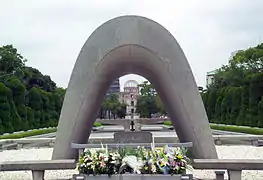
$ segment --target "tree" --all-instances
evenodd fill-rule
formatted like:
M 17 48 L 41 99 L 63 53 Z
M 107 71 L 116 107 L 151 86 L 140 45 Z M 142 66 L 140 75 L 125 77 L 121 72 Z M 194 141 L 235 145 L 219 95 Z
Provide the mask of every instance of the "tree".
M 212 89 L 208 92 L 207 93 L 207 98 L 206 107 L 205 105 L 207 112 L 208 116 L 212 118 L 210 119 L 213 120 L 217 117 L 215 117 L 216 112 L 214 111 L 216 111 L 215 106 L 217 99 L 217 91 L 216 89 Z
M 30 89 L 27 96 L 28 100 L 28 103 L 29 107 L 33 110 L 34 114 L 34 127 L 36 128 L 40 128 L 41 126 L 41 112 L 43 107 L 43 103 L 41 95 L 40 89 L 34 87 Z
M 25 65 L 26 59 L 22 55 L 18 53 L 18 50 L 11 45 L 9 45 L 0 47 L 0 118 L 0 134 L 7 132 L 25 130 L 42 127 L 56 126 L 57 125 L 66 90 L 62 88 L 57 87 L 55 82 L 47 75 L 43 75 L 38 69 L 31 67 Z
M 16 109 L 17 113 L 17 115 L 14 115 L 17 117 L 15 125 L 22 128 L 20 129 L 26 130 L 30 129 L 27 121 L 27 116 L 26 107 L 25 103 L 26 89 L 24 85 L 19 79 L 15 78 L 10 78 L 7 82 L 7 86 L 12 92 L 13 99 L 10 100 L 11 102 L 14 101 L 14 105 Z M 14 128 L 17 129 L 19 128 Z
M 249 48 L 245 50 L 241 50 L 230 60 L 228 65 L 225 65 L 218 69 L 218 70 L 214 77 L 214 83 L 207 88 L 207 90 L 201 93 L 208 117 L 211 122 L 220 123 L 241 125 L 252 126 L 262 126 L 261 107 L 262 109 L 263 83 L 263 44 L 257 45 L 259 46 Z
M 113 93 L 112 93 L 107 97 L 105 98 L 102 104 L 100 111 L 100 116 L 103 117 L 104 112 L 107 111 L 109 119 L 111 118 L 111 114 L 112 114 L 114 119 L 115 119 L 117 115 L 120 119 L 121 118 L 125 117 L 126 113 L 126 107 L 127 105 L 123 103 L 119 102 L 119 96 L 117 94 Z
M 18 53 L 16 48 L 15 48 L 11 45 L 5 45 L 7 46 L 0 47 L 0 71 L 7 73 L 11 73 L 16 72 L 14 71 L 23 67 L 26 60 Z
M 263 127 L 263 97 L 262 95 L 261 100 L 258 105 L 258 122 L 257 126 L 261 128 Z
M 160 96 L 157 95 L 156 99 L 157 107 L 158 110 L 157 111 L 164 115 L 168 114 L 167 113 L 165 109 L 164 105 L 160 97 Z
M 0 83 L 0 124 L 0 132 L 3 133 L 9 133 L 14 131 L 12 124 L 10 120 L 11 120 L 11 110 L 10 105 L 8 100 L 11 95 L 11 90 L 8 88 L 2 83 Z
M 255 47 L 248 48 L 247 50 L 241 50 L 230 60 L 230 64 L 240 67 L 244 68 L 253 72 L 262 72 L 263 68 L 263 43 Z
M 107 100 L 109 103 L 109 110 L 108 108 L 109 112 L 111 112 L 113 115 L 114 120 L 116 117 L 117 112 L 120 108 L 120 103 L 118 99 L 118 95 L 113 93 L 111 93 L 107 99 Z
M 140 89 L 140 95 L 143 96 L 149 96 L 153 97 L 157 95 L 157 93 L 153 85 L 147 81 L 144 81 L 144 82 L 138 85 Z
M 126 110 L 127 106 L 125 103 L 120 103 L 120 109 L 119 107 L 116 113 L 119 118 L 125 118 L 126 114 Z
M 158 113 L 165 113 L 164 107 L 155 89 L 152 84 L 151 84 L 147 81 L 145 81 L 141 84 L 139 84 L 140 91 L 140 95 L 137 100 L 136 108 L 136 112 L 140 114 L 141 117 L 146 117 L 151 118 L 152 114 Z

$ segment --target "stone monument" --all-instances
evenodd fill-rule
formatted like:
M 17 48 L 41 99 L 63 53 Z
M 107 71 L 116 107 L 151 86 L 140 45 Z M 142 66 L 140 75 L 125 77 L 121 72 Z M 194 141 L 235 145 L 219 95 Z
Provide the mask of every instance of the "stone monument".
M 153 84 L 160 96 L 172 120 L 175 125 L 175 129 L 181 142 L 193 142 L 193 154 L 194 158 L 217 158 L 217 155 L 211 131 L 203 104 L 194 78 L 188 62 L 181 48 L 171 33 L 159 24 L 149 19 L 138 16 L 122 16 L 110 20 L 103 24 L 94 31 L 83 46 L 78 57 L 70 79 L 60 116 L 53 155 L 52 159 L 58 159 L 75 158 L 78 153 L 73 149 L 71 149 L 71 143 L 86 143 L 88 139 L 98 111 L 103 100 L 103 98 L 114 79 L 132 73 L 140 75 L 146 78 Z

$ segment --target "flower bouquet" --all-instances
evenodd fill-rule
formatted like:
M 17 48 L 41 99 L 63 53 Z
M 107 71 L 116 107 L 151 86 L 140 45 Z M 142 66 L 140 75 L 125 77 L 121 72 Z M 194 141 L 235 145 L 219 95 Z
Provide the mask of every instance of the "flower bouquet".
M 85 149 L 84 153 L 80 157 L 77 166 L 80 174 L 91 175 L 95 176 L 98 175 L 106 175 L 110 176 L 120 174 L 137 174 L 160 175 L 179 175 L 186 174 L 186 169 L 190 167 L 190 160 L 186 156 L 186 149 L 182 148 L 173 148 L 166 146 L 162 148 L 158 148 L 152 147 L 151 149 L 147 149 L 143 147 L 131 148 L 120 148 L 116 150 L 109 150 L 103 147 L 99 149 Z
M 110 175 L 117 174 L 121 165 L 121 160 L 120 156 L 118 152 L 110 151 L 110 152 L 103 148 L 99 149 L 85 149 L 84 153 L 80 156 L 78 164 L 78 169 L 80 174 L 95 175 L 105 174 Z

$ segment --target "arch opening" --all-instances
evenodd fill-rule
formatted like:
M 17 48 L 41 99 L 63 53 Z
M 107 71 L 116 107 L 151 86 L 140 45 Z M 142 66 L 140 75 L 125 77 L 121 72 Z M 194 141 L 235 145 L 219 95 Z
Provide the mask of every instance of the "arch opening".
M 88 139 L 98 111 L 105 95 L 112 82 L 117 78 L 127 74 L 137 74 L 146 78 L 153 84 L 172 120 L 179 138 L 181 142 L 193 142 L 193 155 L 197 158 L 218 158 L 213 141 L 212 134 L 197 86 L 188 63 L 181 49 L 172 36 L 161 26 L 156 23 L 145 18 L 135 16 L 121 17 L 108 21 L 94 32 L 83 47 L 75 65 L 67 91 L 63 105 L 59 122 L 57 134 L 57 139 L 53 153 L 53 159 L 73 158 L 77 156 L 77 152 L 71 148 L 71 143 L 86 143 Z M 118 33 L 116 35 L 116 28 Z M 108 35 L 114 35 L 113 37 Z

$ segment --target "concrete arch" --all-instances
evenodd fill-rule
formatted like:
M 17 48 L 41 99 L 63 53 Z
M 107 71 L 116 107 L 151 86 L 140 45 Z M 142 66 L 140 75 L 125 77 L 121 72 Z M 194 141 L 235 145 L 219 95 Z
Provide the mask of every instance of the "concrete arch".
M 196 158 L 217 158 L 217 155 L 214 144 L 211 131 L 200 95 L 190 67 L 184 54 L 178 43 L 170 33 L 163 27 L 157 23 L 147 18 L 136 16 L 121 16 L 108 21 L 95 30 L 83 46 L 75 64 L 65 97 L 62 109 L 57 132 L 57 138 L 53 153 L 53 159 L 75 158 L 78 153 L 70 148 L 71 142 L 80 143 L 86 143 L 89 136 L 98 110 L 105 94 L 111 83 L 116 78 L 126 74 L 132 73 L 141 75 L 151 81 L 160 95 L 173 121 L 177 133 L 181 142 L 189 141 L 193 143 L 193 153 Z

